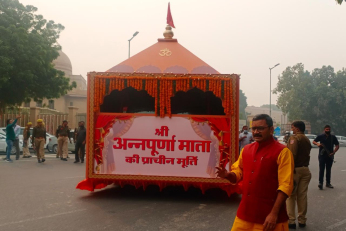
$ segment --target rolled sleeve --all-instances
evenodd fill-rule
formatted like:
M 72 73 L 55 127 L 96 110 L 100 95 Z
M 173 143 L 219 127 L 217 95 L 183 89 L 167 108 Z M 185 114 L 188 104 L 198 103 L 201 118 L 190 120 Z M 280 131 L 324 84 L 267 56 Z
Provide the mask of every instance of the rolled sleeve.
M 278 190 L 283 192 L 289 197 L 291 194 L 293 190 L 294 182 L 293 184 L 294 168 L 294 162 L 292 153 L 288 148 L 284 148 L 279 155 L 278 160 L 277 158 L 278 170 L 278 179 L 279 185 Z
M 243 164 L 242 157 L 243 149 L 242 149 L 238 159 L 231 167 L 231 172 L 235 173 L 237 181 L 235 182 L 237 183 L 242 179 L 243 175 Z

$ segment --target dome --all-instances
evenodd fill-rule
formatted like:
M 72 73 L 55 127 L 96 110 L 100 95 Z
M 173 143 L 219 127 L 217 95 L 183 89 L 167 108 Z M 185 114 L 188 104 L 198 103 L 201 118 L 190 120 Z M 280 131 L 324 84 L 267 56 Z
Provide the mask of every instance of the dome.
M 64 72 L 66 76 L 71 76 L 72 74 L 72 66 L 71 62 L 69 58 L 65 53 L 60 50 L 59 49 L 59 54 L 58 58 L 53 61 L 53 63 L 56 69 Z

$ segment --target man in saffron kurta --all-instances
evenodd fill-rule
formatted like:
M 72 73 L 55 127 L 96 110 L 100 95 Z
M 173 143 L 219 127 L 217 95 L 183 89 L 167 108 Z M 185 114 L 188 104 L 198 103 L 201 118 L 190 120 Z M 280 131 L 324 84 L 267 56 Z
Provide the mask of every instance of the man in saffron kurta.
M 231 231 L 255 231 L 259 230 L 272 231 L 284 231 L 288 230 L 288 219 L 285 202 L 290 195 L 293 189 L 293 179 L 294 163 L 293 156 L 290 150 L 283 145 L 275 141 L 273 137 L 274 130 L 272 118 L 265 114 L 254 116 L 252 124 L 252 131 L 255 142 L 244 147 L 237 162 L 232 165 L 231 172 L 227 172 L 224 168 L 218 168 L 217 172 L 218 176 L 229 180 L 233 185 L 243 179 L 243 194 L 233 226 Z

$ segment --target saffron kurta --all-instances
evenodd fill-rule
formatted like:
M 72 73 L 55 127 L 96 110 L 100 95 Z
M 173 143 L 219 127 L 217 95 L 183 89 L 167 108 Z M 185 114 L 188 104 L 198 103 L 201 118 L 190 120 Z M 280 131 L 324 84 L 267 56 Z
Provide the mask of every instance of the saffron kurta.
M 294 163 L 293 156 L 290 150 L 272 139 L 260 144 L 256 142 L 246 146 L 242 151 L 237 162 L 232 165 L 231 171 L 235 173 L 238 181 L 243 180 L 243 195 L 242 200 L 238 209 L 237 216 L 232 227 L 232 231 L 252 231 L 263 230 L 263 225 L 266 217 L 270 212 L 276 200 L 277 191 L 281 191 L 290 197 L 293 187 L 293 179 Z M 279 214 L 275 231 L 288 230 L 288 216 L 284 205 Z

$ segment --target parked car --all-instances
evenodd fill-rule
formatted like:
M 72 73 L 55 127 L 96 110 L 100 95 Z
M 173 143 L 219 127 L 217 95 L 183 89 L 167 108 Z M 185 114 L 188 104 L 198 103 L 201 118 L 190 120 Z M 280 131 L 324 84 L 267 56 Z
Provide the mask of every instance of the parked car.
M 316 147 L 318 146 L 313 144 L 314 139 L 318 136 L 317 135 L 311 134 L 305 134 L 306 136 L 310 141 L 312 148 L 318 148 Z M 282 136 L 278 137 L 278 142 L 284 145 L 288 145 L 284 142 L 284 137 L 286 136 Z
M 314 139 L 318 136 L 314 134 L 305 134 L 306 136 L 310 141 L 312 148 L 317 148 L 318 146 L 313 144 Z
M 287 144 L 284 142 L 284 137 L 286 136 L 279 136 L 277 141 L 282 144 L 285 145 Z
M 44 148 L 47 148 L 47 146 L 49 142 L 49 138 L 53 136 L 52 135 L 48 133 L 46 133 L 46 142 Z M 23 142 L 23 132 L 25 128 L 26 127 L 21 127 L 20 135 L 19 136 L 19 140 Z M 0 134 L 1 134 L 5 136 L 6 136 L 6 129 L 7 128 L 4 127 L 0 128 Z M 33 128 L 30 128 L 30 134 L 31 136 L 33 132 Z M 32 145 L 30 141 L 29 144 L 29 149 L 32 149 Z
M 339 146 L 342 147 L 346 147 L 346 137 L 344 136 L 340 136 L 336 135 L 336 139 L 337 138 L 339 142 Z
M 4 135 L 5 137 L 6 135 L 6 127 L 1 127 L 0 130 L 0 134 Z M 19 138 L 21 140 L 23 140 L 23 132 L 25 128 L 23 127 L 21 127 Z M 32 134 L 32 131 L 31 132 Z
M 7 150 L 6 136 L 2 134 L 0 134 L 0 152 L 5 152 L 6 154 Z M 21 142 L 20 140 L 19 143 L 20 152 L 22 152 L 23 144 L 22 140 Z M 16 150 L 14 146 L 13 145 L 11 152 L 11 154 L 15 154 L 16 152 Z
M 58 149 L 57 148 L 57 138 L 55 136 L 51 136 L 50 138 L 49 136 L 47 148 L 49 152 L 53 153 L 57 153 Z M 68 151 L 74 153 L 75 149 L 74 138 L 74 132 L 73 128 L 70 132 L 71 142 L 73 143 L 68 142 Z

